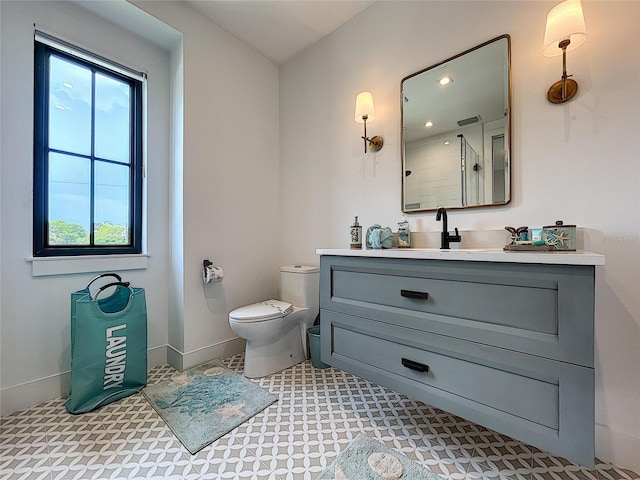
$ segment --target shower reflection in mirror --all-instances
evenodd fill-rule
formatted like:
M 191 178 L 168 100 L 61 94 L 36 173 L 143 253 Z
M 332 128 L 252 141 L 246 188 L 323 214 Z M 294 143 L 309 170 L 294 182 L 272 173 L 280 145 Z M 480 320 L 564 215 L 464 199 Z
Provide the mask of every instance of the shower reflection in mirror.
M 503 132 L 478 133 L 471 131 L 465 134 L 457 134 L 457 138 L 446 137 L 427 140 L 406 145 L 405 170 L 405 209 L 420 208 L 422 204 L 472 206 L 505 203 L 505 153 Z M 485 139 L 491 144 L 483 147 Z M 485 150 L 488 156 L 481 154 Z

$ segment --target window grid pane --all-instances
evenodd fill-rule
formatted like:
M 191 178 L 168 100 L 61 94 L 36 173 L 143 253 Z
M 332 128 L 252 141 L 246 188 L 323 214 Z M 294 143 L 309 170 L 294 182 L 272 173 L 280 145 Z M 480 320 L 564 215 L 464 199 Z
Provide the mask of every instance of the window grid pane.
M 126 163 L 130 162 L 131 143 L 130 106 L 131 87 L 126 83 L 103 74 L 97 73 L 95 77 L 95 139 L 94 152 L 96 157 Z
M 84 155 L 91 155 L 91 118 L 93 105 L 92 94 L 92 73 L 90 69 L 76 64 L 53 54 L 50 58 L 49 93 L 49 148 Z
M 126 165 L 122 165 L 99 161 L 95 161 L 94 190 L 94 244 L 99 245 L 106 245 L 110 244 L 125 245 L 129 243 L 129 220 L 128 216 L 130 200 L 129 196 L 130 188 L 130 168 Z
M 49 220 L 48 239 L 50 245 L 89 245 L 91 178 L 91 164 L 90 159 L 56 153 L 50 153 L 49 158 L 49 209 L 48 216 Z

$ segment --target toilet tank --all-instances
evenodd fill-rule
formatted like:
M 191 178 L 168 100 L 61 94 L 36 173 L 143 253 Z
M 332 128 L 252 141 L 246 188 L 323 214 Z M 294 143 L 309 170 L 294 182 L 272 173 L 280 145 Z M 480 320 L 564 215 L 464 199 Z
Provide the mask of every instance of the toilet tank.
M 299 307 L 314 309 L 319 309 L 319 267 L 299 265 L 288 265 L 280 267 L 280 299 Z

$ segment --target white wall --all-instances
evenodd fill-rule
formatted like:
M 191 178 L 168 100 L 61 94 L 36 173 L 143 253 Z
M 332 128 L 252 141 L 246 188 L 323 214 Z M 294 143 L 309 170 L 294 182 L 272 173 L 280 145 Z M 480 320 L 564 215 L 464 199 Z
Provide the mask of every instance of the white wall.
M 168 253 L 169 81 L 169 56 L 168 52 L 69 2 L 2 2 L 1 7 L 1 163 L 2 175 L 0 217 L 3 226 L 0 276 L 2 284 L 1 313 L 1 384 L 2 414 L 68 393 L 68 372 L 70 368 L 69 298 L 71 292 L 83 287 L 94 273 L 32 277 L 32 264 L 26 260 L 32 256 L 33 79 L 34 23 L 42 30 L 126 65 L 148 72 L 148 162 L 147 167 L 148 269 L 121 272 L 132 284 L 146 289 L 148 309 L 148 342 L 151 352 L 150 363 L 166 363 L 168 270 L 166 260 Z
M 170 342 L 174 355 L 169 357 L 179 368 L 187 368 L 215 357 L 224 357 L 243 350 L 244 345 L 229 328 L 228 312 L 237 307 L 278 295 L 279 265 L 279 126 L 278 67 L 181 2 L 156 2 L 134 1 L 138 7 L 181 32 L 183 36 L 183 142 L 181 179 L 173 176 L 174 215 L 172 219 L 174 242 L 183 242 L 182 259 L 174 259 L 174 266 L 181 269 L 182 279 L 177 281 L 178 306 L 183 308 L 182 319 L 169 318 Z M 221 284 L 202 286 L 202 259 L 209 259 L 224 268 L 225 278 Z M 179 308 L 171 309 L 180 317 Z M 182 232 L 177 226 L 182 222 Z
M 345 247 L 349 244 L 348 227 L 356 214 L 365 228 L 375 223 L 395 227 L 401 216 L 400 111 L 400 80 L 410 74 L 506 32 L 512 36 L 513 116 L 513 200 L 507 207 L 451 211 L 448 224 L 461 230 L 500 230 L 506 225 L 546 226 L 558 219 L 585 228 L 584 247 L 607 256 L 607 266 L 597 268 L 596 321 L 596 436 L 598 457 L 640 471 L 640 302 L 640 161 L 640 61 L 636 28 L 640 18 L 640 2 L 583 1 L 588 34 L 587 43 L 568 55 L 568 69 L 581 86 L 577 98 L 565 105 L 551 105 L 546 99 L 547 88 L 561 76 L 561 57 L 547 58 L 541 54 L 546 14 L 554 2 L 484 2 L 478 1 L 378 2 L 325 39 L 288 62 L 280 71 L 282 261 L 316 262 L 315 248 Z M 369 135 L 382 135 L 386 144 L 379 153 L 362 154 L 362 126 L 353 122 L 354 95 L 363 90 L 371 90 L 376 100 L 376 121 L 367 126 Z M 408 215 L 412 231 L 434 232 L 440 229 L 434 214 Z

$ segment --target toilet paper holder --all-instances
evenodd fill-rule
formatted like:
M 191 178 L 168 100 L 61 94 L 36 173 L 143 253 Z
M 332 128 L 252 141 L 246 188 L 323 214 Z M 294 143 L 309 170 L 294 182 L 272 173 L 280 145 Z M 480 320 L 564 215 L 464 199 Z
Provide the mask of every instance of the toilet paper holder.
M 210 260 L 206 259 L 203 262 L 203 281 L 205 285 L 211 283 L 218 283 L 223 280 L 224 274 L 222 267 L 214 266 Z

